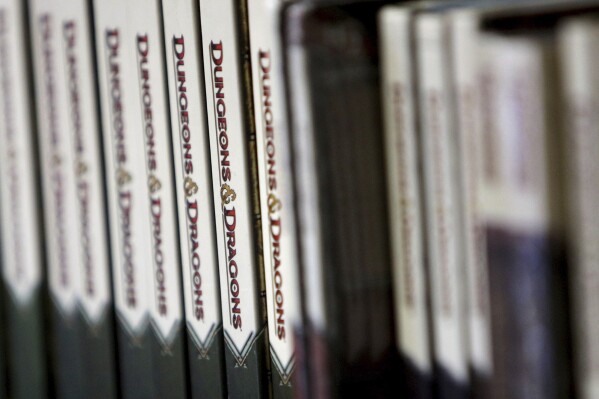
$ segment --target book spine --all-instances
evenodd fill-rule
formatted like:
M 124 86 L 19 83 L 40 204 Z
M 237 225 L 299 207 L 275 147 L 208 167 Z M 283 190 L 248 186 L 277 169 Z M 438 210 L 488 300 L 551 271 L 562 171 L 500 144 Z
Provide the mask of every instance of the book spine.
M 117 323 L 116 327 L 119 353 L 121 393 L 124 398 L 147 398 L 156 396 L 150 340 L 149 315 L 152 304 L 153 266 L 151 255 L 152 242 L 149 234 L 152 230 L 148 213 L 150 208 L 147 181 L 145 152 L 143 147 L 141 105 L 139 99 L 139 94 L 135 38 L 129 34 L 129 22 L 126 3 L 116 0 L 94 0 L 95 33 L 99 82 L 107 182 L 111 257 L 113 268 L 113 289 Z
M 273 369 L 272 380 L 273 398 L 293 398 L 292 378 L 295 365 L 294 330 L 301 329 L 301 307 L 299 291 L 299 261 L 297 250 L 294 187 L 286 97 L 283 58 L 281 42 L 277 42 L 281 4 L 266 0 L 248 1 L 251 56 L 254 87 L 253 94 L 257 141 L 258 171 L 262 220 L 262 234 L 267 305 L 270 354 Z
M 77 206 L 74 212 L 78 221 L 78 234 L 80 238 L 79 261 L 81 289 L 78 296 L 80 335 L 81 344 L 80 351 L 82 358 L 83 392 L 90 398 L 111 398 L 117 395 L 117 372 L 114 354 L 113 317 L 107 225 L 104 177 L 100 136 L 95 70 L 92 46 L 89 4 L 83 0 L 70 0 L 54 7 L 57 33 L 60 39 L 61 54 L 56 54 L 58 70 L 65 75 L 66 102 L 63 106 L 63 112 L 67 112 L 69 128 L 68 133 L 74 153 L 74 161 L 71 167 L 75 170 L 75 187 Z
M 190 373 L 191 393 L 192 398 L 226 397 L 226 376 L 224 356 L 217 247 L 218 242 L 215 229 L 214 202 L 210 164 L 210 152 L 204 87 L 202 46 L 196 41 L 200 36 L 198 1 L 193 0 L 163 0 L 163 12 L 170 104 L 178 212 L 182 268 L 184 287 L 184 305 L 187 322 L 188 352 L 188 361 Z
M 82 246 L 76 211 L 78 204 L 77 198 L 75 168 L 75 149 L 69 136 L 70 126 L 67 103 L 67 83 L 62 62 L 62 34 L 57 2 L 30 0 L 30 22 L 36 103 L 37 107 L 37 131 L 39 138 L 41 160 L 42 196 L 45 213 L 45 233 L 49 288 L 52 306 L 52 320 L 53 360 L 57 396 L 74 399 L 84 392 L 81 332 L 81 321 L 78 315 L 78 302 L 82 289 L 82 271 L 79 266 L 81 260 L 79 250 Z
M 432 370 L 428 312 L 423 218 L 421 209 L 420 162 L 418 142 L 416 88 L 413 58 L 413 8 L 387 7 L 380 15 L 382 67 L 382 87 L 387 167 L 392 248 L 397 341 L 398 348 L 402 356 L 404 372 L 411 377 L 406 379 L 406 393 L 412 397 L 424 398 L 432 396 Z
M 231 397 L 259 398 L 267 394 L 265 347 L 265 331 L 266 324 L 260 271 L 261 265 L 260 253 L 256 247 L 261 238 L 256 230 L 256 223 L 260 223 L 256 189 L 257 181 L 252 179 L 255 168 L 255 143 L 254 128 L 248 120 L 248 108 L 243 97 L 245 93 L 244 80 L 246 49 L 242 37 L 245 33 L 241 2 L 232 0 L 220 1 L 211 0 L 200 2 L 200 11 L 204 53 L 204 67 L 209 126 L 215 211 L 216 220 L 221 288 L 221 297 L 228 392 Z
M 294 111 L 290 113 L 290 129 L 294 151 L 294 162 L 298 224 L 303 227 L 298 232 L 300 253 L 303 306 L 305 314 L 304 335 L 296 335 L 296 345 L 300 347 L 297 372 L 303 383 L 300 387 L 300 398 L 317 398 L 322 399 L 330 397 L 333 387 L 329 350 L 323 333 L 330 325 L 325 306 L 325 280 L 322 254 L 324 250 L 321 221 L 317 216 L 319 206 L 318 187 L 319 183 L 316 156 L 311 93 L 308 86 L 309 76 L 309 55 L 307 49 L 301 46 L 303 23 L 302 19 L 306 12 L 303 6 L 298 4 L 290 6 L 285 12 L 284 21 L 285 59 L 289 107 Z
M 571 302 L 573 331 L 574 379 L 577 396 L 583 399 L 589 399 L 599 396 L 599 327 L 595 304 L 599 301 L 598 280 L 594 271 L 599 254 L 596 243 L 599 238 L 599 213 L 596 208 L 596 200 L 599 196 L 599 171 L 596 165 L 596 154 L 599 150 L 599 121 L 597 113 L 599 76 L 595 71 L 597 44 L 599 37 L 599 28 L 595 21 L 573 19 L 566 22 L 558 31 L 559 45 L 562 73 L 560 80 L 563 84 L 566 135 L 562 144 L 566 149 L 567 192 L 571 194 L 568 204 L 568 233 L 571 240 L 569 245 L 571 260 Z
M 481 191 L 482 214 L 486 225 L 486 239 L 491 302 L 493 357 L 492 395 L 497 398 L 512 397 L 562 397 L 558 391 L 561 377 L 557 370 L 563 359 L 556 358 L 557 331 L 554 324 L 554 311 L 564 311 L 556 307 L 554 299 L 562 294 L 553 289 L 553 280 L 558 274 L 563 263 L 559 253 L 560 242 L 555 239 L 553 206 L 561 202 L 559 191 L 551 191 L 552 179 L 559 180 L 559 173 L 550 174 L 550 161 L 558 165 L 558 158 L 549 155 L 550 137 L 555 136 L 554 126 L 547 124 L 546 83 L 549 76 L 544 64 L 544 49 L 539 39 L 484 34 L 481 38 L 481 87 L 483 99 L 483 155 Z
M 365 173 L 368 169 L 380 171 L 384 169 L 382 129 L 380 123 L 378 68 L 374 55 L 377 47 L 375 27 L 376 5 L 360 4 L 344 7 L 335 7 L 295 4 L 287 9 L 284 20 L 288 85 L 296 178 L 300 252 L 305 303 L 307 363 L 300 366 L 307 371 L 310 391 L 306 397 L 323 397 L 367 394 L 384 397 L 393 390 L 386 372 L 394 373 L 390 352 L 394 353 L 390 272 L 384 173 Z M 375 376 L 369 370 L 387 370 Z
M 44 282 L 41 205 L 40 201 L 37 138 L 35 132 L 33 89 L 30 78 L 31 70 L 25 2 L 13 0 L 1 0 L 0 5 L 0 119 L 0 201 L 2 216 L 2 279 L 4 287 L 4 297 L 7 349 L 6 354 L 9 360 L 7 378 L 10 382 L 10 397 L 19 399 L 34 398 L 46 398 L 49 394 L 45 331 L 45 309 L 43 305 L 48 300 Z
M 146 265 L 146 274 L 152 278 L 147 282 L 150 295 L 150 348 L 152 355 L 154 387 L 156 397 L 183 398 L 187 396 L 187 387 L 181 278 L 180 258 L 175 200 L 175 193 L 171 135 L 167 95 L 161 8 L 159 0 L 127 0 L 128 31 L 123 44 L 135 53 L 135 74 L 131 76 L 134 82 L 138 105 L 136 111 L 138 134 L 142 133 L 143 153 L 145 157 L 144 177 L 147 183 L 147 199 L 145 213 L 150 229 L 143 232 L 150 236 L 150 247 L 143 248 L 149 252 L 150 263 Z
M 464 289 L 462 285 L 464 273 L 463 264 L 463 253 L 461 249 L 462 232 L 459 223 L 459 201 L 456 187 L 458 183 L 457 164 L 457 138 L 453 126 L 448 74 L 446 68 L 447 54 L 446 30 L 442 15 L 424 14 L 416 19 L 417 56 L 419 72 L 419 92 L 422 133 L 422 157 L 424 169 L 425 206 L 427 231 L 428 257 L 430 264 L 430 280 L 433 324 L 432 329 L 438 394 L 444 398 L 455 398 L 466 397 L 468 388 L 467 336 Z
M 478 398 L 485 398 L 489 396 L 489 386 L 493 363 L 491 349 L 490 305 L 487 263 L 485 252 L 484 231 L 480 213 L 481 206 L 479 195 L 481 155 L 481 134 L 480 99 L 478 63 L 477 21 L 467 12 L 457 11 L 449 15 L 449 35 L 451 42 L 451 67 L 454 91 L 453 95 L 456 100 L 455 121 L 458 138 L 458 169 L 460 177 L 459 185 L 461 197 L 460 204 L 464 257 L 466 269 L 468 333 L 469 339 L 469 363 L 471 371 L 473 395 Z

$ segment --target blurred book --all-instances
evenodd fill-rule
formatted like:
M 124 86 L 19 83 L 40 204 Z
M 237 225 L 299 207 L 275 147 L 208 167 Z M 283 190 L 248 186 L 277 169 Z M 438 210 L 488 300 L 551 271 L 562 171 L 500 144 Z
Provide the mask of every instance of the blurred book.
M 392 377 L 397 374 L 392 312 L 390 260 L 388 240 L 383 141 L 380 110 L 376 15 L 381 5 L 375 2 L 353 2 L 343 5 L 292 4 L 286 9 L 283 20 L 290 111 L 298 210 L 299 250 L 302 268 L 303 297 L 305 312 L 305 350 L 296 372 L 306 374 L 308 386 L 301 389 L 300 397 L 321 398 L 361 395 L 372 397 L 388 397 L 398 391 Z

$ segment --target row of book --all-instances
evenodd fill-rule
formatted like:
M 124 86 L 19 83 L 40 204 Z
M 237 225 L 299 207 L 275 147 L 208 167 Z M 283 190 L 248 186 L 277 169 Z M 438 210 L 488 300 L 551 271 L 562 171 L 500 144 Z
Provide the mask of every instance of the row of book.
M 0 398 L 270 398 L 594 398 L 599 396 L 599 291 L 597 246 L 599 182 L 599 72 L 594 71 L 599 35 L 597 0 L 565 0 L 405 2 L 391 6 L 377 0 L 0 0 L 0 244 L 2 260 L 0 351 Z
M 599 396 L 597 290 L 599 259 L 596 254 L 599 209 L 597 205 L 598 149 L 596 48 L 599 41 L 597 2 L 528 1 L 524 2 L 416 3 L 385 8 L 380 16 L 382 80 L 393 251 L 398 342 L 406 373 L 414 383 L 407 386 L 412 397 L 428 397 L 431 385 L 438 397 L 525 398 L 594 398 Z

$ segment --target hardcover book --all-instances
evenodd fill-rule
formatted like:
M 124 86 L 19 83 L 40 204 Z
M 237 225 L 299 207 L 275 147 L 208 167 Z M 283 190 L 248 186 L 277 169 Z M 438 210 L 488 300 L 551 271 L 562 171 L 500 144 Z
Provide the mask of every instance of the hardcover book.
M 596 206 L 596 200 L 599 196 L 599 166 L 596 160 L 596 154 L 599 149 L 599 115 L 596 111 L 599 99 L 599 76 L 595 70 L 599 38 L 599 25 L 596 17 L 569 18 L 558 28 L 558 46 L 561 71 L 561 83 L 563 88 L 564 136 L 561 145 L 565 149 L 566 189 L 569 194 L 567 214 L 569 222 L 567 226 L 569 241 L 568 245 L 570 264 L 571 319 L 573 338 L 573 354 L 574 380 L 577 397 L 584 399 L 593 398 L 599 396 L 599 325 L 596 305 L 599 301 L 598 280 L 595 272 L 598 256 L 596 244 L 599 232 L 599 211 Z
M 463 279 L 465 275 L 462 227 L 460 223 L 460 194 L 457 188 L 460 182 L 457 170 L 459 137 L 454 127 L 450 77 L 446 66 L 448 47 L 442 13 L 424 13 L 415 19 L 416 53 L 419 80 L 418 84 L 419 110 L 421 130 L 425 219 L 428 259 L 430 263 L 430 288 L 432 316 L 433 353 L 436 370 L 437 394 L 443 398 L 462 398 L 468 396 L 469 382 L 467 356 L 467 334 L 465 308 L 466 300 Z
M 152 332 L 149 325 L 154 280 L 152 252 L 149 193 L 146 171 L 146 165 L 138 75 L 135 36 L 129 33 L 129 21 L 126 3 L 119 0 L 98 0 L 93 2 L 98 74 L 106 172 L 106 178 L 113 275 L 113 287 L 115 307 L 121 393 L 124 398 L 140 398 L 156 397 L 150 341 Z
M 460 220 L 463 237 L 464 262 L 466 273 L 465 281 L 467 302 L 466 311 L 468 338 L 468 361 L 470 372 L 472 395 L 476 398 L 486 398 L 490 395 L 489 385 L 493 370 L 493 362 L 491 350 L 491 331 L 489 287 L 484 230 L 481 214 L 481 201 L 479 193 L 482 160 L 481 141 L 482 128 L 478 68 L 478 43 L 475 24 L 468 16 L 468 11 L 460 9 L 448 12 L 446 19 L 449 39 L 452 91 L 455 100 L 454 115 L 454 125 L 456 129 L 458 146 L 457 158 L 458 186 L 461 195 Z
M 291 140 L 287 115 L 287 101 L 284 76 L 284 57 L 279 27 L 283 1 L 253 0 L 248 2 L 254 109 L 256 127 L 258 171 L 260 194 L 263 252 L 268 318 L 268 332 L 272 373 L 272 389 L 274 398 L 293 398 L 293 384 L 295 364 L 294 332 L 301 328 L 301 305 L 299 293 L 299 260 L 297 250 L 296 222 Z
M 62 213 L 76 222 L 75 231 L 78 240 L 69 241 L 73 257 L 70 276 L 52 277 L 56 266 L 49 265 L 51 293 L 58 298 L 66 293 L 63 278 L 70 279 L 76 287 L 74 309 L 62 307 L 55 322 L 56 389 L 60 395 L 78 397 L 83 394 L 87 397 L 107 398 L 116 397 L 117 391 L 114 353 L 112 306 L 103 166 L 97 110 L 97 97 L 88 4 L 80 0 L 33 2 L 31 13 L 32 25 L 39 24 L 40 28 L 33 28 L 36 35 L 41 35 L 35 56 L 42 58 L 44 72 L 39 76 L 46 88 L 46 104 L 52 99 L 55 109 L 54 114 L 40 115 L 39 121 L 51 128 L 50 120 L 55 120 L 63 133 L 61 150 L 56 150 L 55 162 L 59 151 L 65 154 L 65 167 L 72 170 L 61 179 L 58 172 L 53 177 L 63 189 L 54 189 L 75 195 L 75 204 L 56 205 L 65 207 Z M 67 259 L 58 261 L 60 269 L 68 270 Z M 39 128 L 44 134 L 57 135 Z
M 295 176 L 299 250 L 305 314 L 305 349 L 300 349 L 302 362 L 297 365 L 301 381 L 307 380 L 309 385 L 300 388 L 299 397 L 321 398 L 353 396 L 388 397 L 397 392 L 391 376 L 398 372 L 396 366 L 392 310 L 390 261 L 387 228 L 386 194 L 378 80 L 376 17 L 380 5 L 375 2 L 359 2 L 343 5 L 339 2 L 323 5 L 302 3 L 292 4 L 285 10 L 283 21 L 287 79 Z
M 559 132 L 557 123 L 550 119 L 558 113 L 550 101 L 554 82 L 553 63 L 549 48 L 550 38 L 543 34 L 524 34 L 509 36 L 494 32 L 481 35 L 481 86 L 483 102 L 483 178 L 481 183 L 482 209 L 485 224 L 491 300 L 493 359 L 492 395 L 497 398 L 564 397 L 564 379 L 568 375 L 561 370 L 566 358 L 559 355 L 567 347 L 563 341 L 564 326 L 557 318 L 566 313 L 563 304 L 565 284 L 564 243 L 560 235 L 561 177 L 559 170 L 560 158 L 554 151 Z
M 124 51 L 134 51 L 136 73 L 130 77 L 135 84 L 137 107 L 134 111 L 138 119 L 133 131 L 137 140 L 137 147 L 145 156 L 145 179 L 147 186 L 147 198 L 144 211 L 149 224 L 149 230 L 143 230 L 144 234 L 150 235 L 150 246 L 141 249 L 150 252 L 150 262 L 146 266 L 145 275 L 150 276 L 148 283 L 150 299 L 150 349 L 152 353 L 153 381 L 156 397 L 183 398 L 187 397 L 186 358 L 183 315 L 180 252 L 178 236 L 171 134 L 167 93 L 164 41 L 160 0 L 126 0 L 128 20 L 128 33 L 124 40 Z
M 4 303 L 6 328 L 5 333 L 8 363 L 7 378 L 10 382 L 10 396 L 17 399 L 46 398 L 50 392 L 48 379 L 44 305 L 47 301 L 47 290 L 44 282 L 43 229 L 40 198 L 37 138 L 35 131 L 35 105 L 33 100 L 32 71 L 29 55 L 29 40 L 26 2 L 13 0 L 1 0 L 0 5 L 0 165 L 0 203 L 2 215 L 2 283 L 4 287 Z
M 85 391 L 84 383 L 81 332 L 81 321 L 78 315 L 78 303 L 83 286 L 80 250 L 83 246 L 78 215 L 75 211 L 78 205 L 75 163 L 75 147 L 71 144 L 67 84 L 67 76 L 64 72 L 61 40 L 63 36 L 57 2 L 31 0 L 29 17 L 31 37 L 37 119 L 37 129 L 40 152 L 42 194 L 45 222 L 45 244 L 49 290 L 51 302 L 51 336 L 55 387 L 57 395 L 67 398 L 74 398 Z
M 195 398 L 219 398 L 227 395 L 224 355 L 217 246 L 218 242 L 216 237 L 208 126 L 204 85 L 202 46 L 200 42 L 199 9 L 197 0 L 163 0 L 164 31 L 169 90 L 175 174 L 175 190 L 177 197 L 182 270 L 184 286 L 184 304 L 188 342 L 188 359 L 191 389 L 191 396 Z
M 256 141 L 251 98 L 251 81 L 247 24 L 246 0 L 208 0 L 200 2 L 200 9 L 205 81 L 212 166 L 212 173 L 221 288 L 221 299 L 228 393 L 230 397 L 260 398 L 269 394 L 266 350 L 267 334 L 263 268 L 262 264 L 261 225 L 256 156 Z
M 382 96 L 384 116 L 388 197 L 393 269 L 393 280 L 395 301 L 397 345 L 402 359 L 402 371 L 405 376 L 406 394 L 415 398 L 431 398 L 433 369 L 431 356 L 428 289 L 424 234 L 421 183 L 421 161 L 419 139 L 420 135 L 417 115 L 418 105 L 416 94 L 417 87 L 414 54 L 413 17 L 422 6 L 416 4 L 384 7 L 379 16 L 379 24 L 381 47 Z

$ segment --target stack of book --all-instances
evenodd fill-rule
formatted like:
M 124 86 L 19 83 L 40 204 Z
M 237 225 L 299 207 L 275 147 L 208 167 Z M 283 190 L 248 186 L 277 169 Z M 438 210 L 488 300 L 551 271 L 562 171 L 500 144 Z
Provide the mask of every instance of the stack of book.
M 599 2 L 591 0 L 509 0 L 388 2 L 371 0 L 0 0 L 0 398 L 396 398 L 599 398 L 599 163 L 599 72 L 594 69 L 599 44 Z

